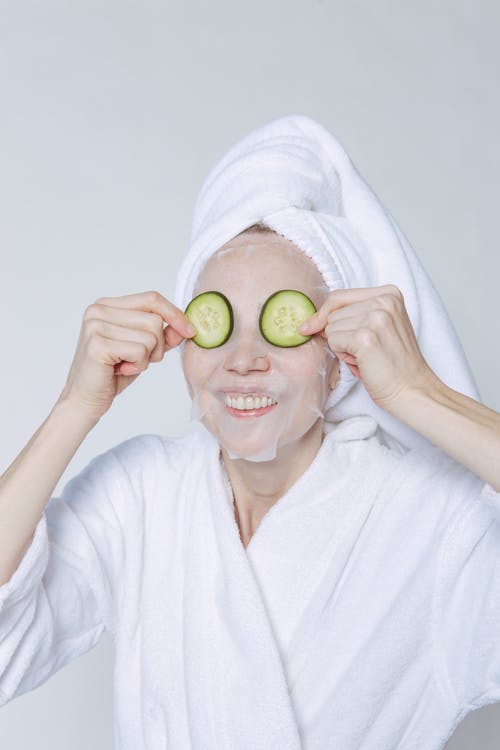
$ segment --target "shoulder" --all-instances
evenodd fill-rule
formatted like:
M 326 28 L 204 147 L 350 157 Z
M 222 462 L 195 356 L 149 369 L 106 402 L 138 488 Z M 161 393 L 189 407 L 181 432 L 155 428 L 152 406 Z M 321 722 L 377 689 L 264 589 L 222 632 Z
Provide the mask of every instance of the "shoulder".
M 403 477 L 407 486 L 412 488 L 423 499 L 428 499 L 439 508 L 446 525 L 467 518 L 482 527 L 491 523 L 491 511 L 483 500 L 485 484 L 483 480 L 463 465 L 437 447 L 433 445 L 411 449 L 402 459 Z
M 159 473 L 167 471 L 171 468 L 177 470 L 184 465 L 195 448 L 198 439 L 197 435 L 169 436 L 151 433 L 143 433 L 128 438 L 93 457 L 78 474 L 69 480 L 64 487 L 63 496 L 70 496 L 78 492 L 88 492 L 94 488 L 114 494 L 131 490 L 136 493 L 145 489 L 149 483 L 155 481 Z
M 404 463 L 408 470 L 415 474 L 420 478 L 425 479 L 430 482 L 436 487 L 442 488 L 450 492 L 462 491 L 468 493 L 481 488 L 484 483 L 480 478 L 438 447 L 433 445 L 410 449 L 404 457 Z
M 478 515 L 487 515 L 486 504 L 479 501 L 484 496 L 484 483 L 480 478 L 435 445 L 429 442 L 409 449 L 379 427 L 367 440 L 359 441 L 359 446 L 363 445 L 363 452 L 369 459 L 370 465 L 375 476 L 382 476 L 380 490 L 385 497 L 397 497 L 398 505 L 417 508 L 421 511 L 428 510 L 441 519 L 444 524 L 465 514 L 469 515 L 469 507 L 475 507 Z
M 160 468 L 182 466 L 199 447 L 200 436 L 196 432 L 186 435 L 173 436 L 151 433 L 144 433 L 133 436 L 112 447 L 95 459 L 97 462 L 101 458 L 117 465 L 130 477 L 157 470 Z

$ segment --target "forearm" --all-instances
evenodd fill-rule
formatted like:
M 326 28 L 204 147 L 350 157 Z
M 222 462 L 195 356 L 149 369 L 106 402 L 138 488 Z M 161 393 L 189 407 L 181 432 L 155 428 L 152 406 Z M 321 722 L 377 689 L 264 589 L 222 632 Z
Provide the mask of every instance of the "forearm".
M 436 378 L 426 389 L 415 389 L 403 395 L 390 409 L 391 414 L 407 424 L 492 486 L 496 491 L 500 491 L 500 414 L 469 397 L 446 386 L 440 379 Z
M 89 416 L 77 407 L 65 401 L 58 401 L 48 416 L 21 452 L 0 478 L 0 586 L 10 580 L 31 541 L 38 522 L 53 490 L 82 441 L 98 420 Z

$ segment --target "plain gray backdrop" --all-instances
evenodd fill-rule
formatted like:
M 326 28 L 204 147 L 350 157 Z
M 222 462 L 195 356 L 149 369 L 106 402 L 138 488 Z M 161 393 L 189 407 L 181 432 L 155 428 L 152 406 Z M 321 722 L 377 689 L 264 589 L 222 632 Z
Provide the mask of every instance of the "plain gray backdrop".
M 155 289 L 171 300 L 177 268 L 187 248 L 194 200 L 210 168 L 239 137 L 277 117 L 296 112 L 314 117 L 336 135 L 360 171 L 410 241 L 439 292 L 463 344 L 484 403 L 500 412 L 498 189 L 500 162 L 499 59 L 499 7 L 493 2 L 357 0 L 252 0 L 175 1 L 56 0 L 0 2 L 0 310 L 1 314 L 0 471 L 5 470 L 47 416 L 63 387 L 76 345 L 84 309 L 97 298 Z M 0 711 L 0 747 L 10 750 L 110 750 L 113 745 L 112 695 L 113 643 L 107 633 L 92 651 L 70 663 L 41 687 L 12 701 Z M 84 441 L 55 489 L 54 494 L 94 456 L 137 433 L 184 434 L 190 430 L 190 401 L 176 352 L 169 353 L 160 364 L 154 364 L 127 389 Z M 468 715 L 447 745 L 448 750 L 498 747 L 500 709 L 494 704 Z

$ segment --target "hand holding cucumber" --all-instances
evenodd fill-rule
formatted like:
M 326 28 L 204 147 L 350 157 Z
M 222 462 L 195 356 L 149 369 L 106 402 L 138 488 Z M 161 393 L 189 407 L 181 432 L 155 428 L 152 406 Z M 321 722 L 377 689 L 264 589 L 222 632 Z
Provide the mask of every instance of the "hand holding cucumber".
M 191 338 L 196 332 L 183 312 L 158 292 L 150 291 L 141 293 L 98 299 L 85 310 L 78 343 L 65 386 L 58 400 L 69 400 L 88 410 L 99 419 L 110 407 L 115 397 L 129 385 L 153 362 L 161 361 L 165 353 L 179 344 L 183 338 Z
M 331 292 L 319 310 L 306 321 L 309 325 L 300 326 L 298 330 L 308 334 L 318 333 L 327 339 L 329 347 L 340 359 L 344 361 L 355 376 L 361 379 L 373 401 L 383 409 L 396 413 L 398 403 L 412 390 L 428 389 L 438 377 L 429 366 L 422 354 L 404 303 L 403 295 L 397 286 L 390 284 L 377 287 L 338 289 Z

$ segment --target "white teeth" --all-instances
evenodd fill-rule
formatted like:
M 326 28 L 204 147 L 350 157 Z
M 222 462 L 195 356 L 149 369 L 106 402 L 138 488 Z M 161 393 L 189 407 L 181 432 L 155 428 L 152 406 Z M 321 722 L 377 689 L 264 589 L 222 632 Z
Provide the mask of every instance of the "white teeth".
M 272 404 L 277 404 L 276 400 L 266 396 L 260 397 L 244 396 L 232 397 L 226 394 L 225 401 L 226 405 L 235 408 L 242 410 L 247 410 L 263 408 Z

